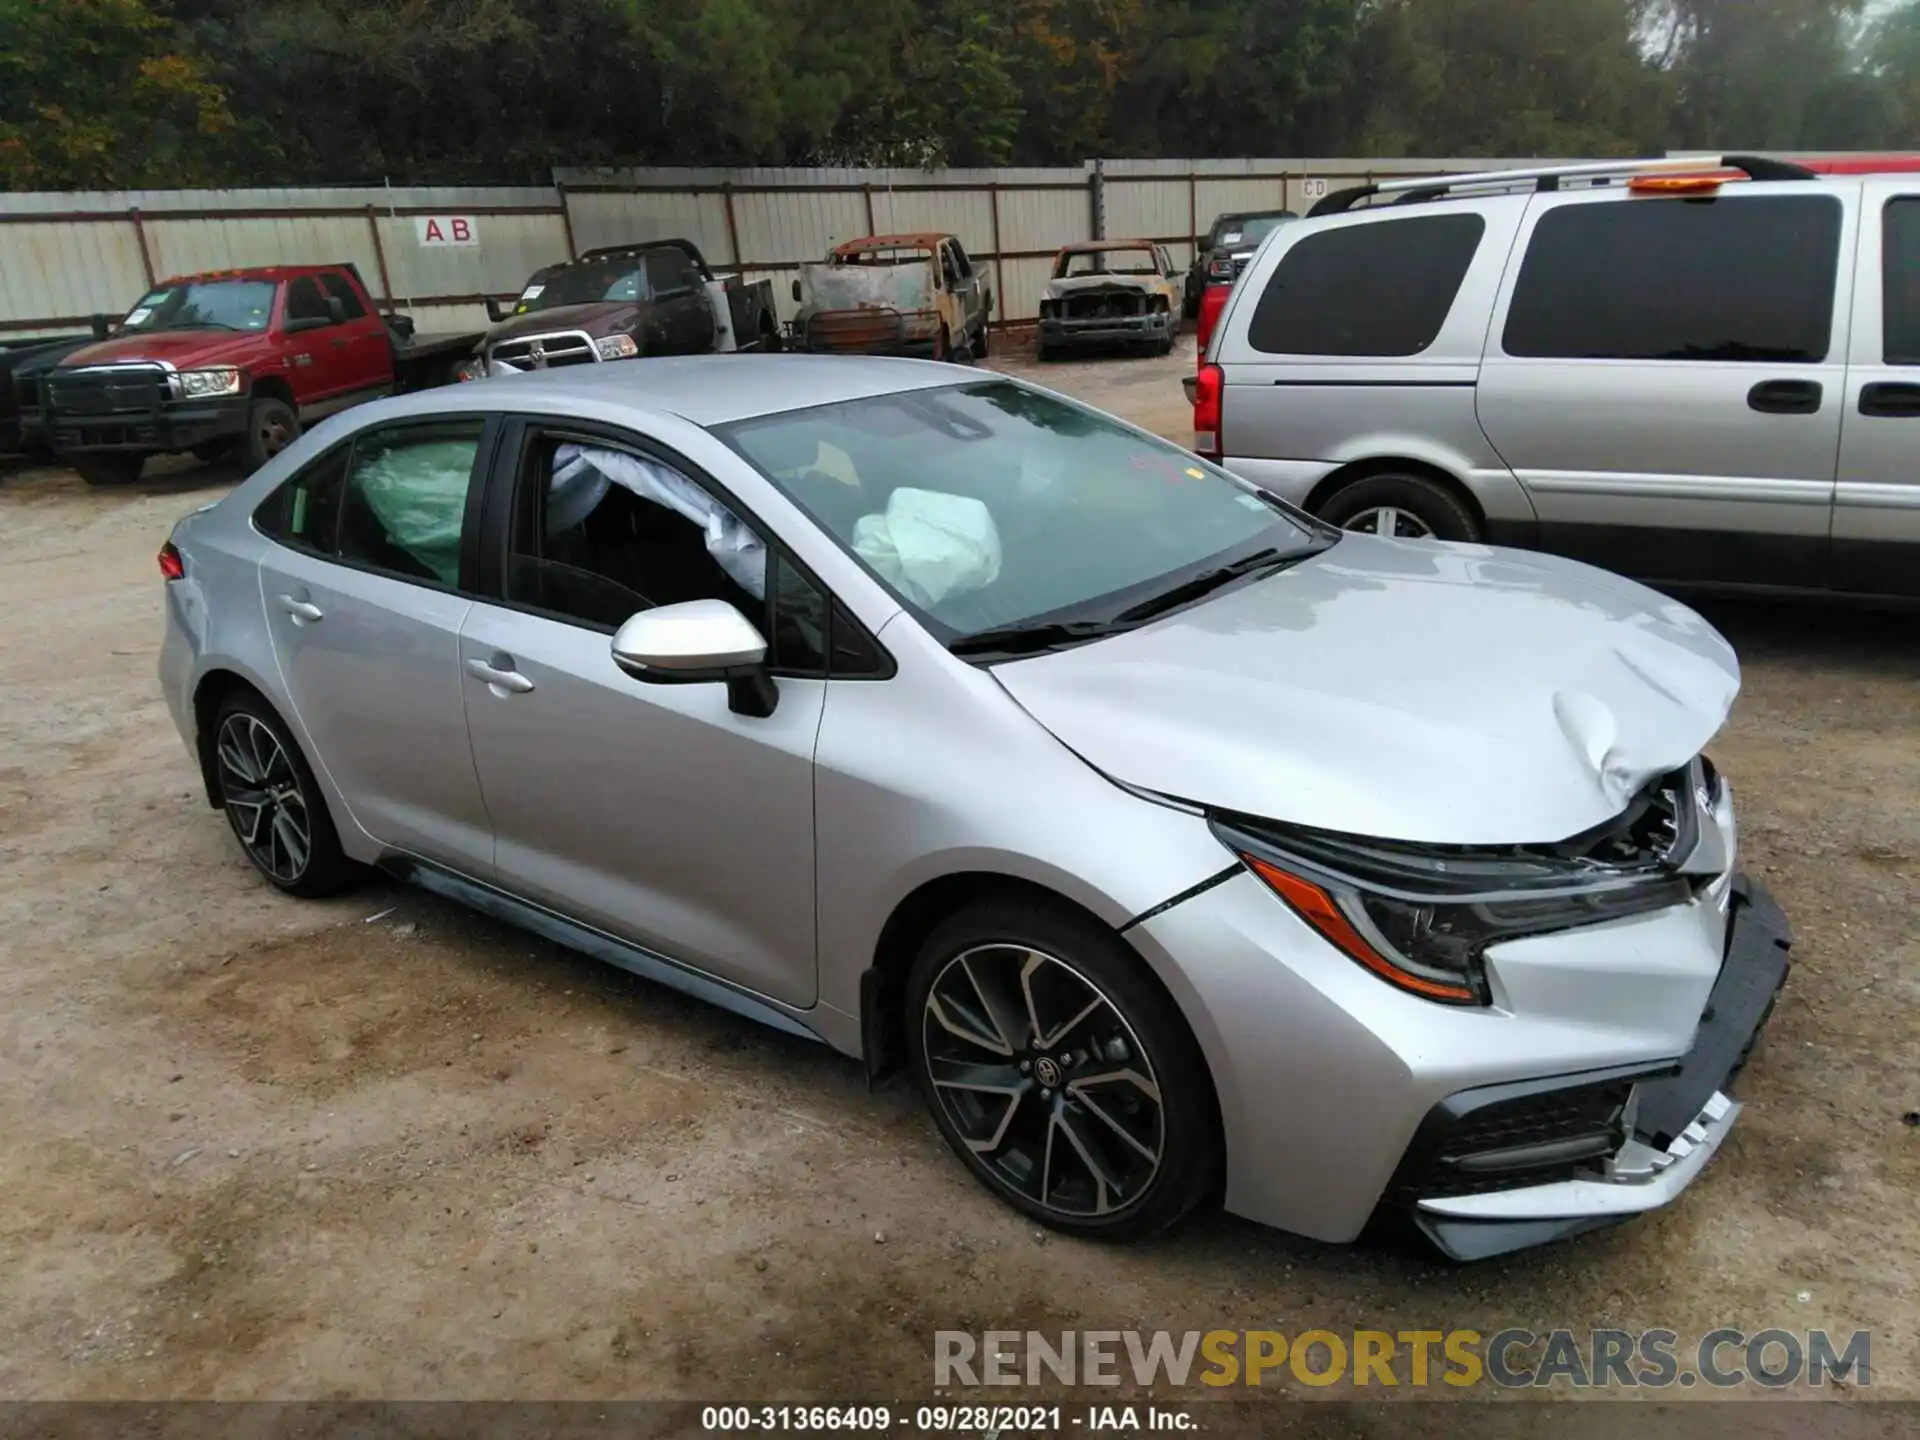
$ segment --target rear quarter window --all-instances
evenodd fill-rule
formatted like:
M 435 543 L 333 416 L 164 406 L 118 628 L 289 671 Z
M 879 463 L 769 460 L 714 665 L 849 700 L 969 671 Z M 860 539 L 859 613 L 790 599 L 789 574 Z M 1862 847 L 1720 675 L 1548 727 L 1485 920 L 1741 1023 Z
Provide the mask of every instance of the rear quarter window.
M 1891 365 L 1920 365 L 1920 197 L 1905 197 L 1890 201 L 1885 210 L 1883 271 L 1885 343 L 1884 363 Z
M 1562 206 L 1540 217 L 1522 264 L 1504 333 L 1503 347 L 1510 357 L 1819 364 L 1830 350 L 1843 207 L 1833 196 L 1804 195 L 1733 198 L 1633 200 Z
M 1249 344 L 1266 354 L 1328 356 L 1407 357 L 1426 351 L 1437 340 L 1486 231 L 1484 218 L 1472 213 L 1412 217 L 1346 226 L 1306 236 L 1287 250 L 1261 298 L 1249 326 Z

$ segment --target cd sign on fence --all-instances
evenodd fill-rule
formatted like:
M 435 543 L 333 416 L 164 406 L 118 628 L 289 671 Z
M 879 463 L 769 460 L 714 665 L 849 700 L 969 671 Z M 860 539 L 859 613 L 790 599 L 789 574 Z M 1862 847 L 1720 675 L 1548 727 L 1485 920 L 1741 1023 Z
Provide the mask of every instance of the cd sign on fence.
M 423 247 L 473 247 L 479 244 L 476 225 L 473 217 L 458 215 L 415 216 L 417 243 Z

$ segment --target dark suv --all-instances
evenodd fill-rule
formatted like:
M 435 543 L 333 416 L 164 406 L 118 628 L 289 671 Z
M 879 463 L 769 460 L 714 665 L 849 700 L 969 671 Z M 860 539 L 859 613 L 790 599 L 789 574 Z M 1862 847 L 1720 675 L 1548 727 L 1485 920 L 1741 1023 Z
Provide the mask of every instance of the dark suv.
M 1288 210 L 1218 215 L 1197 251 L 1186 275 L 1184 298 L 1185 314 L 1189 319 L 1198 315 L 1204 290 L 1209 283 L 1231 283 L 1264 236 L 1283 222 L 1299 218 L 1296 212 Z

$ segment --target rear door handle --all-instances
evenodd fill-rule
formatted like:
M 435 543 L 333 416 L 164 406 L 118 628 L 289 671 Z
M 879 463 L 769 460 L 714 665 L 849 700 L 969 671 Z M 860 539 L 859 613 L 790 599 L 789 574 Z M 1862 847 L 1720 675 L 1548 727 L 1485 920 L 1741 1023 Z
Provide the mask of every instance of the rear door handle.
M 1883 382 L 1866 385 L 1862 390 L 1859 409 L 1862 415 L 1889 418 L 1920 418 L 1920 383 L 1898 382 Z
M 1758 383 L 1749 393 L 1748 404 L 1753 410 L 1764 413 L 1787 415 L 1808 415 L 1818 413 L 1821 408 L 1824 392 L 1822 384 L 1814 381 L 1796 380 L 1775 380 Z
M 484 682 L 498 694 L 523 694 L 531 692 L 535 687 L 532 681 L 512 668 L 511 661 L 497 655 L 496 660 L 506 660 L 505 665 L 499 666 L 477 657 L 467 659 L 466 666 L 469 672 Z
M 282 594 L 277 597 L 280 607 L 298 623 L 308 624 L 319 622 L 325 613 L 317 606 L 290 594 Z

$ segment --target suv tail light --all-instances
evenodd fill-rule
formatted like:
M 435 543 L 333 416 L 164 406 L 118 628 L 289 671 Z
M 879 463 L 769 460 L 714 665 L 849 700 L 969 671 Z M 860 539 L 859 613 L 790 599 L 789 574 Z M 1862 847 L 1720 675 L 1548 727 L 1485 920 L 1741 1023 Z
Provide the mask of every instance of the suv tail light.
M 183 579 L 185 574 L 183 558 L 175 545 L 170 541 L 163 544 L 158 554 L 158 563 L 164 578 L 168 581 Z
M 1221 428 L 1224 373 L 1218 364 L 1204 364 L 1199 369 L 1193 393 L 1194 450 L 1204 458 L 1217 463 L 1223 459 Z

